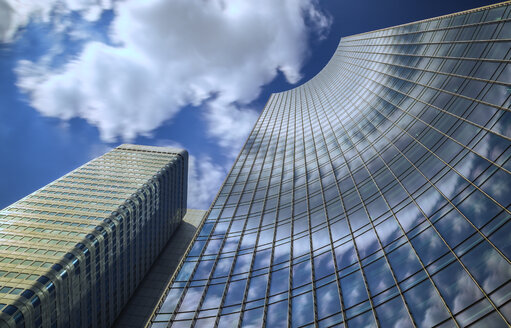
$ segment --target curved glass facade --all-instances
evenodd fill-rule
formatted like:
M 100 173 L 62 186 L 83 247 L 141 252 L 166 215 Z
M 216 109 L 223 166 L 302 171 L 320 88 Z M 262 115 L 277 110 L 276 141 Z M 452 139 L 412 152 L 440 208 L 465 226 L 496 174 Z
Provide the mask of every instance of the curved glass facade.
M 459 327 L 464 326 L 507 327 L 511 321 L 511 112 L 511 5 L 506 3 L 344 38 L 330 62 L 314 79 L 292 90 L 272 95 L 221 189 L 177 274 L 173 278 L 150 323 L 150 327 L 331 327 Z

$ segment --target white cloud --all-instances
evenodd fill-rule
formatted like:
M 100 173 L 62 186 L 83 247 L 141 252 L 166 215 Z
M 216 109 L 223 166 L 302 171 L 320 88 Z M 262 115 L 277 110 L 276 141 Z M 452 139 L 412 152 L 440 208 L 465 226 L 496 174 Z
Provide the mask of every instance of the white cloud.
M 246 106 L 258 96 L 263 85 L 270 82 L 280 70 L 289 82 L 295 83 L 301 79 L 300 69 L 306 55 L 307 33 L 311 28 L 319 34 L 327 30 L 331 21 L 317 9 L 316 0 L 295 0 L 277 1 L 271 0 L 249 1 L 151 0 L 118 2 L 114 9 L 116 14 L 111 26 L 110 36 L 116 46 L 95 42 L 88 43 L 78 57 L 57 70 L 45 68 L 44 63 L 23 61 L 18 66 L 18 86 L 29 95 L 31 105 L 45 115 L 65 119 L 80 117 L 98 127 L 102 140 L 111 142 L 119 137 L 128 141 L 139 135 L 148 135 L 163 122 L 171 118 L 185 105 L 206 105 L 205 116 L 209 130 L 208 134 L 217 139 L 220 144 L 236 153 L 257 117 L 255 112 Z M 67 0 L 67 9 L 81 11 L 86 18 L 93 19 L 98 17 L 98 8 L 112 7 L 110 2 Z M 86 9 L 85 3 L 94 3 L 96 9 Z
M 79 13 L 85 20 L 92 21 L 96 21 L 100 16 L 103 10 L 111 9 L 113 5 L 111 0 L 21 0 L 0 0 L 0 42 L 11 42 L 19 29 L 27 25 L 31 19 L 44 22 L 49 22 L 51 14 L 64 15 L 68 14 L 73 11 Z
M 12 0 L 0 0 L 0 42 L 8 42 L 13 39 L 18 29 L 28 24 L 28 23 L 31 18 L 48 21 L 50 13 L 55 1 L 47 1 L 49 2 L 33 0 L 22 1 L 22 3 Z
M 190 155 L 189 159 L 188 198 L 188 207 L 198 209 L 208 209 L 212 201 L 219 189 L 226 175 L 227 170 L 219 165 L 215 164 L 208 156 L 203 156 L 197 157 Z
M 258 113 L 254 110 L 246 108 L 239 108 L 232 104 L 226 104 L 219 101 L 211 101 L 205 113 L 205 117 L 208 124 L 208 134 L 218 140 L 220 146 L 230 151 L 229 156 L 235 158 L 255 123 L 258 117 Z

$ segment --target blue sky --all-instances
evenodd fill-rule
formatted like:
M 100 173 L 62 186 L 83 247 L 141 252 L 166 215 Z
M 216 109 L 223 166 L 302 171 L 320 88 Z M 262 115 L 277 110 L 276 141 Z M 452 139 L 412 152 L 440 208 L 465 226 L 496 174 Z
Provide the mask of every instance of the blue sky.
M 162 146 L 178 146 L 186 148 L 191 154 L 189 207 L 207 209 L 270 94 L 294 87 L 313 77 L 330 59 L 341 37 L 490 4 L 497 1 L 475 1 L 432 0 L 428 1 L 366 0 L 351 1 L 335 0 L 260 0 L 256 1 L 228 0 L 150 0 L 146 1 L 84 0 L 25 0 L 21 6 L 17 0 L 0 0 L 0 208 L 4 207 L 123 142 Z

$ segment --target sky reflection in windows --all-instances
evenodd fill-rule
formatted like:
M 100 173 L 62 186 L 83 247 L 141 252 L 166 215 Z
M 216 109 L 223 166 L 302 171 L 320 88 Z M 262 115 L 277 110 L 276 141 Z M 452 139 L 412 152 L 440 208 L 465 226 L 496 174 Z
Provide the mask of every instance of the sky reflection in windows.
M 304 85 L 271 97 L 220 192 L 200 233 L 158 312 L 169 315 L 176 326 L 182 318 L 187 326 L 214 323 L 221 327 L 240 324 L 247 327 L 270 326 L 300 327 L 315 323 L 322 327 L 341 324 L 345 327 L 413 327 L 484 325 L 505 325 L 511 323 L 511 241 L 510 237 L 511 173 L 511 65 L 508 60 L 511 48 L 510 5 L 506 4 L 344 38 L 332 59 L 322 72 Z

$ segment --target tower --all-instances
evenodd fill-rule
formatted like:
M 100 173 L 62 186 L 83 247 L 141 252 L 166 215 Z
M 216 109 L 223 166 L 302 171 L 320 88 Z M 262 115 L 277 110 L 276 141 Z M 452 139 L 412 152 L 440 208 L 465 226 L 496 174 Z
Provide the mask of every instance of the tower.
M 0 211 L 0 327 L 105 327 L 111 324 L 181 220 L 186 211 L 187 171 L 188 152 L 178 149 L 130 145 L 125 144 L 95 159 Z
M 511 38 L 510 1 L 499 4 L 344 38 L 329 63 L 317 76 L 297 88 L 271 96 L 214 202 L 179 271 L 172 279 L 150 323 L 149 327 L 260 327 L 307 327 L 311 326 L 382 327 L 482 326 L 505 327 L 511 323 L 511 211 L 511 115 Z

